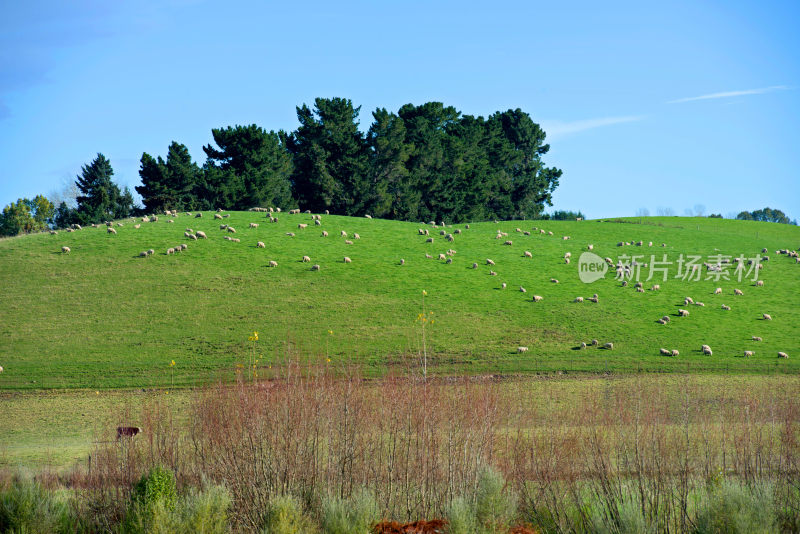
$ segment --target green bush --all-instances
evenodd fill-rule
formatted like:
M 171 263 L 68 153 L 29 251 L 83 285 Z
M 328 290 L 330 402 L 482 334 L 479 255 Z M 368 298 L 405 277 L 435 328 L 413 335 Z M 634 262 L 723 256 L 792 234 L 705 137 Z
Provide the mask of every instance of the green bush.
M 505 481 L 501 473 L 492 467 L 487 467 L 482 470 L 479 476 L 476 497 L 475 513 L 478 524 L 489 532 L 500 532 L 508 529 L 515 515 L 517 505 L 515 497 L 504 491 Z
M 447 530 L 448 534 L 473 534 L 478 532 L 478 525 L 474 508 L 465 498 L 459 497 L 452 501 L 446 512 L 446 518 L 448 522 Z
M 287 495 L 273 497 L 269 503 L 269 507 L 261 534 L 301 534 L 315 532 L 316 529 L 312 521 L 303 513 L 301 504 L 294 496 Z
M 698 509 L 695 525 L 695 534 L 748 534 L 770 533 L 776 531 L 776 511 L 769 486 L 759 486 L 751 487 L 732 481 L 722 481 L 719 485 L 710 489 Z
M 230 531 L 227 514 L 231 501 L 229 494 L 225 488 L 217 486 L 210 486 L 198 492 L 193 492 L 173 502 L 171 507 L 167 506 L 168 500 L 163 498 L 156 498 L 148 502 L 136 500 L 132 503 L 124 520 L 121 531 L 126 534 L 222 534 Z
M 74 531 L 73 520 L 67 500 L 54 493 L 47 491 L 34 481 L 15 478 L 7 489 L 0 491 L 0 533 L 50 534 Z
M 378 521 L 380 511 L 372 495 L 363 488 L 348 499 L 341 499 L 337 497 L 329 497 L 324 499 L 322 505 L 322 526 L 324 534 L 370 534 L 372 526 Z
M 137 482 L 133 489 L 133 500 L 138 503 L 147 506 L 160 502 L 166 510 L 170 510 L 174 508 L 177 497 L 177 490 L 174 475 L 172 471 L 161 466 L 157 466 L 153 468 Z
M 629 498 L 617 504 L 612 517 L 602 511 L 606 508 L 598 503 L 590 507 L 589 531 L 598 534 L 648 534 L 657 532 L 656 525 L 649 523 L 642 513 L 639 500 L 634 491 L 629 491 Z

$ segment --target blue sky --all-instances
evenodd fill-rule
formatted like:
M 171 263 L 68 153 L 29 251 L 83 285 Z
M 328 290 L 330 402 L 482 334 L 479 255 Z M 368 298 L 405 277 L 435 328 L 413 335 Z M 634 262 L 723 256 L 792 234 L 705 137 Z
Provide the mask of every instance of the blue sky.
M 402 104 L 441 101 L 467 114 L 482 115 L 519 106 L 545 127 L 552 148 L 545 161 L 565 171 L 551 209 L 581 209 L 589 218 L 633 214 L 639 209 L 671 208 L 678 215 L 698 204 L 723 215 L 770 206 L 800 219 L 800 39 L 798 2 L 529 2 L 308 2 L 304 3 L 171 1 L 163 2 L 33 2 L 0 4 L 0 204 L 59 190 L 101 151 L 111 160 L 119 184 L 137 186 L 140 154 L 164 155 L 171 140 L 183 142 L 201 165 L 212 127 L 255 123 L 269 129 L 296 129 L 295 107 L 318 97 L 345 96 L 361 107 L 361 128 L 367 129 L 377 106 L 396 111 Z

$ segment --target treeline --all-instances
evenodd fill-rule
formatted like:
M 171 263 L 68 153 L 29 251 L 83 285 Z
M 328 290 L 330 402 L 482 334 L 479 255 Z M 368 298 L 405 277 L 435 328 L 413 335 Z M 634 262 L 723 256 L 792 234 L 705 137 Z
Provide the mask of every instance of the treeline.
M 245 209 L 256 206 L 294 207 L 320 212 L 326 209 L 340 215 L 365 215 L 402 220 L 445 220 L 453 222 L 490 219 L 535 218 L 542 216 L 545 205 L 552 205 L 551 197 L 562 171 L 545 165 L 541 157 L 549 151 L 544 131 L 521 109 L 495 113 L 486 119 L 462 114 L 454 108 L 435 101 L 418 106 L 407 104 L 396 113 L 380 108 L 372 113 L 373 121 L 365 135 L 358 129 L 360 108 L 343 98 L 316 98 L 313 110 L 306 105 L 296 108 L 299 126 L 294 132 L 268 131 L 256 125 L 212 129 L 213 143 L 202 147 L 207 159 L 202 167 L 193 162 L 187 147 L 175 141 L 170 145 L 165 158 L 142 154 L 140 173 L 142 185 L 136 188 L 143 200 L 145 211 L 215 209 Z
M 773 222 L 785 224 L 797 225 L 797 220 L 790 220 L 786 214 L 780 210 L 767 207 L 759 210 L 755 210 L 751 212 L 745 211 L 740 212 L 735 218 L 739 220 L 749 220 L 767 222 Z

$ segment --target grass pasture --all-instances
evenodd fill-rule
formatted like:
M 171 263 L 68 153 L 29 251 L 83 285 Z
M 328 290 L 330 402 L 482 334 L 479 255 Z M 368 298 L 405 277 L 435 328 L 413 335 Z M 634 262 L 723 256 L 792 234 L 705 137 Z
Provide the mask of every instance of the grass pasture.
M 452 226 L 462 230 L 451 244 L 430 225 L 323 215 L 322 227 L 314 227 L 309 214 L 279 214 L 280 222 L 271 225 L 262 212 L 234 212 L 222 222 L 206 211 L 201 219 L 180 215 L 170 224 L 165 217 L 136 229 L 129 219 L 111 236 L 102 226 L 69 233 L 29 235 L 0 241 L 0 280 L 4 281 L 0 317 L 0 389 L 147 388 L 197 384 L 219 376 L 232 377 L 235 366 L 249 360 L 249 334 L 258 330 L 257 354 L 264 372 L 287 351 L 362 364 L 366 375 L 379 375 L 397 365 L 415 364 L 421 347 L 422 290 L 426 290 L 425 309 L 435 313 L 426 330 L 430 369 L 436 373 L 632 372 L 795 373 L 800 369 L 800 323 L 792 295 L 800 294 L 800 265 L 775 251 L 800 245 L 800 229 L 788 225 L 700 218 L 638 218 L 590 221 L 514 221 Z M 667 280 L 647 280 L 645 288 L 659 282 L 661 290 L 638 293 L 614 280 L 612 270 L 604 279 L 585 285 L 578 277 L 578 258 L 590 242 L 600 257 L 639 254 L 676 261 L 680 254 L 701 256 L 701 263 L 715 254 L 757 256 L 766 247 L 770 258 L 758 277 L 766 283 L 706 280 L 705 269 L 699 282 L 676 278 L 677 265 L 670 265 Z M 592 339 L 614 343 L 614 350 L 575 348 Z M 689 307 L 690 317 L 676 317 L 686 295 L 706 305 Z M 240 243 L 225 241 L 219 223 L 235 226 Z M 185 228 L 204 231 L 210 238 L 193 242 L 182 236 Z M 574 297 L 599 294 L 599 303 L 572 303 Z M 457 250 L 451 265 L 435 259 L 450 248 Z M 189 250 L 169 257 L 165 249 L 186 242 Z M 416 229 L 428 227 L 435 243 L 426 243 Z M 660 347 L 681 351 L 677 358 L 659 356 Z M 555 235 L 515 233 L 539 227 Z M 616 247 L 618 241 L 641 241 L 645 246 Z M 710 344 L 715 355 L 703 356 L 699 345 Z M 673 318 L 666 327 L 655 323 L 664 314 Z M 153 257 L 139 258 L 139 251 L 155 248 Z M 354 244 L 346 244 L 339 231 L 346 230 Z M 564 264 L 564 252 L 572 252 L 572 264 Z M 788 352 L 790 359 L 776 359 L 777 351 Z M 524 355 L 515 353 L 518 345 L 530 347 Z M 773 321 L 761 321 L 761 313 L 771 313 Z M 752 358 L 742 358 L 744 350 L 756 351 Z M 545 297 L 540 303 L 531 302 L 534 294 Z M 321 272 L 311 272 L 311 264 L 321 265 Z M 743 290 L 744 296 L 733 296 L 734 287 Z M 495 240 L 497 229 L 509 235 Z

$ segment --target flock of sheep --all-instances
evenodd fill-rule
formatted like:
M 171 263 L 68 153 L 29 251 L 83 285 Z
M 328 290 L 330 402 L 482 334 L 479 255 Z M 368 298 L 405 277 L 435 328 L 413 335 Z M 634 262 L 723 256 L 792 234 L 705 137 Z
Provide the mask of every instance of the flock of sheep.
M 463 233 L 460 228 L 449 231 L 451 227 L 442 222 L 430 221 L 427 225 L 438 231 L 438 235 L 449 243 L 454 243 L 458 235 Z M 622 279 L 621 287 L 628 286 L 624 278 L 631 275 L 631 268 L 637 266 L 636 262 L 626 265 L 619 262 L 615 265 L 609 257 L 603 259 L 610 266 L 615 268 L 618 278 Z M 220 231 L 225 232 L 224 240 L 239 243 L 241 239 L 229 235 L 238 233 L 234 227 L 224 223 L 219 225 Z M 252 212 L 265 212 L 270 222 L 278 222 L 277 214 L 281 212 L 280 208 L 252 208 Z M 184 238 L 195 241 L 208 238 L 205 232 L 186 228 L 183 234 Z M 534 234 L 552 236 L 554 232 L 534 227 L 530 231 L 516 228 L 514 232 L 527 236 Z M 582 342 L 578 348 L 584 349 L 591 345 L 613 351 L 614 342 L 606 342 L 601 345 L 597 339 L 593 339 L 590 343 Z M 450 248 L 437 256 L 438 260 L 450 264 L 457 253 L 454 249 Z M 514 246 L 514 240 L 508 239 L 509 234 L 498 229 L 494 239 L 503 241 L 502 246 Z M 346 230 L 341 230 L 340 235 L 346 245 L 351 245 L 362 236 L 354 232 L 351 237 Z M 418 228 L 417 235 L 425 237 L 425 243 L 436 243 L 429 228 Z M 572 299 L 572 303 L 581 303 L 585 301 L 599 303 L 599 297 L 596 293 L 589 297 L 578 296 Z M 187 250 L 188 245 L 183 243 L 166 249 L 165 255 L 172 255 Z M 782 248 L 776 254 L 791 256 L 800 264 L 800 259 L 797 252 Z M 659 348 L 660 355 L 674 357 L 679 355 L 679 351 L 675 349 Z M 619 241 L 616 246 L 645 246 L 645 241 Z M 315 226 L 322 226 L 322 215 L 306 212 Z M 687 296 L 684 300 L 684 306 L 692 305 L 701 307 L 705 306 L 703 302 L 698 302 Z M 174 223 L 178 213 L 174 210 L 164 211 L 165 216 L 170 218 L 166 223 Z M 118 234 L 113 223 L 108 221 L 105 225 L 108 234 Z M 158 216 L 141 217 L 141 223 L 158 222 Z M 659 324 L 666 325 L 672 321 L 668 314 L 655 321 Z M 703 343 L 699 351 L 706 355 L 713 355 L 712 349 Z M 147 257 L 155 254 L 154 248 L 139 252 L 139 257 Z M 214 216 L 215 221 L 230 217 L 218 209 Z M 690 317 L 689 309 L 681 308 L 677 312 L 678 317 Z M 709 271 L 722 269 L 720 264 L 712 265 L 707 263 L 703 266 Z M 641 281 L 634 284 L 635 292 L 644 293 L 645 289 Z M 297 224 L 297 231 L 304 231 L 308 229 L 309 223 L 302 222 Z M 571 262 L 571 252 L 565 252 L 562 259 L 566 265 Z M 533 253 L 529 250 L 524 250 L 522 257 L 526 259 L 533 259 Z M 545 298 L 541 295 L 533 294 L 531 302 L 540 302 Z M 201 218 L 204 214 L 185 212 L 186 217 Z M 487 257 L 485 264 L 490 267 L 496 267 L 495 261 Z M 311 263 L 311 256 L 305 255 L 299 260 L 304 263 Z M 66 232 L 82 230 L 80 225 L 72 225 Z M 744 292 L 737 288 L 733 290 L 733 296 L 744 296 Z M 256 241 L 256 248 L 265 249 L 267 245 L 262 241 Z M 248 229 L 255 230 L 259 229 L 259 223 L 251 222 Z M 297 209 L 288 210 L 288 215 L 298 215 L 302 212 Z M 267 265 L 273 268 L 278 267 L 277 261 L 269 260 Z M 320 271 L 322 267 L 318 264 L 312 264 L 311 271 Z M 528 347 L 518 346 L 517 353 L 528 352 Z M 753 350 L 744 350 L 744 357 L 754 356 Z M 352 263 L 351 257 L 343 256 L 342 262 L 348 264 Z M 772 320 L 770 314 L 765 313 L 761 316 L 764 321 Z M 730 311 L 732 307 L 722 303 L 721 310 Z M 654 284 L 649 290 L 656 291 L 661 289 L 659 284 Z M 62 253 L 71 253 L 70 247 L 62 246 Z M 528 292 L 524 286 L 519 285 L 519 291 L 524 294 Z M 782 351 L 777 354 L 782 358 L 788 358 L 788 354 Z M 499 274 L 491 268 L 488 274 L 493 277 Z M 758 280 L 755 287 L 764 287 L 763 280 Z M 723 294 L 722 288 L 716 288 L 714 295 Z M 321 237 L 329 237 L 328 231 L 322 230 Z M 589 244 L 585 247 L 590 251 L 594 250 L 594 244 Z M 297 236 L 293 231 L 285 234 L 291 238 Z M 572 237 L 565 235 L 561 239 L 568 242 Z M 762 341 L 761 337 L 753 336 L 752 341 Z M 500 289 L 507 289 L 507 283 L 502 282 Z M 473 262 L 472 269 L 478 269 L 478 262 Z M 551 277 L 551 283 L 558 284 L 559 280 Z M 434 257 L 426 252 L 424 256 L 430 260 Z M 405 265 L 405 259 L 401 258 L 398 265 Z M 648 241 L 646 245 L 652 247 L 654 242 Z M 117 227 L 123 226 L 123 222 L 116 222 Z M 135 229 L 141 228 L 141 224 L 134 224 Z M 471 225 L 467 224 L 463 230 L 469 230 Z M 661 247 L 666 247 L 666 243 L 661 243 Z M 763 268 L 764 262 L 757 266 Z M 56 230 L 50 234 L 58 234 Z M 762 259 L 768 261 L 768 256 Z M 768 252 L 763 248 L 762 253 Z M 738 257 L 733 261 L 740 261 Z

